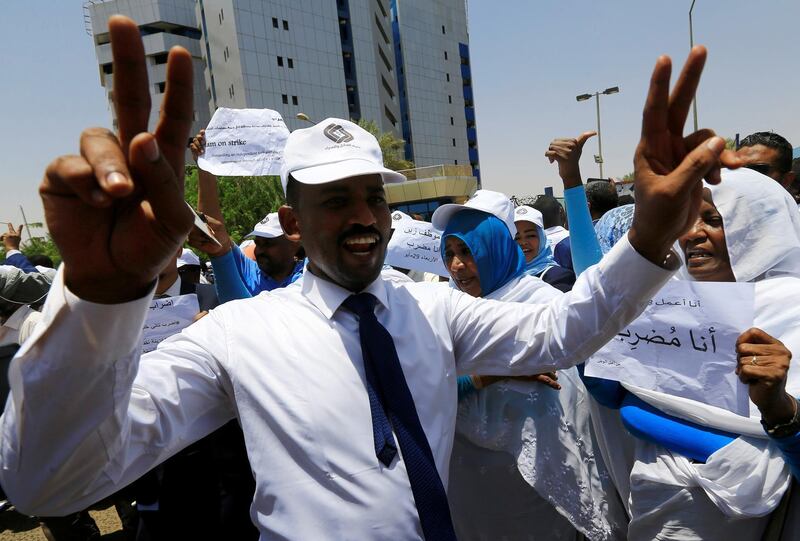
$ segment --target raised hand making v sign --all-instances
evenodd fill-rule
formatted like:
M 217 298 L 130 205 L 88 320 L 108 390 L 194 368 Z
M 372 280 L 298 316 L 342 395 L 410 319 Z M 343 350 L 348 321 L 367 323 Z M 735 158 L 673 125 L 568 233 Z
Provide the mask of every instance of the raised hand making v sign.
M 673 91 L 669 92 L 671 61 L 667 56 L 659 57 L 653 72 L 643 115 L 641 138 L 634 157 L 636 202 L 633 224 L 629 234 L 629 240 L 639 253 L 655 263 L 662 263 L 676 239 L 690 228 L 696 220 L 702 199 L 702 179 L 706 178 L 711 183 L 719 183 L 719 166 L 734 168 L 742 165 L 733 152 L 725 150 L 725 141 L 711 130 L 700 130 L 686 137 L 683 136 L 684 125 L 701 76 L 707 53 L 704 47 L 696 46 L 691 51 Z
M 136 24 L 128 18 L 114 15 L 109 21 L 114 73 L 114 102 L 119 128 L 117 136 L 104 128 L 90 128 L 81 133 L 80 156 L 61 156 L 49 165 L 40 188 L 47 224 L 63 258 L 65 281 L 70 290 L 83 299 L 101 303 L 118 303 L 145 296 L 160 271 L 183 242 L 193 223 L 191 213 L 183 201 L 183 171 L 185 144 L 191 129 L 193 106 L 192 67 L 190 53 L 181 47 L 173 47 L 168 56 L 166 89 L 158 125 L 153 133 L 149 133 L 147 124 L 151 106 L 143 45 Z

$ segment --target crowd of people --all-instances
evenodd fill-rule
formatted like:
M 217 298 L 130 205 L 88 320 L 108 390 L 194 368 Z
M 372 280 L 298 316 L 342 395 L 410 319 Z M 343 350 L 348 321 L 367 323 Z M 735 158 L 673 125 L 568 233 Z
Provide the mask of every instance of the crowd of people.
M 149 96 L 142 42 L 135 22 L 117 15 L 109 21 L 118 134 L 95 128 L 82 132 L 81 155 L 54 159 L 40 188 L 47 224 L 64 263 L 26 257 L 20 250 L 22 226 L 2 235 L 6 258 L 0 269 L 0 390 L 6 405 L 0 424 L 0 484 L 10 506 L 39 518 L 48 539 L 95 539 L 100 534 L 87 510 L 114 504 L 129 539 L 237 539 L 615 540 L 800 539 L 800 500 L 791 487 L 800 476 L 800 373 L 792 365 L 800 340 L 800 218 L 797 201 L 798 163 L 787 140 L 772 132 L 753 133 L 732 150 L 710 129 L 683 136 L 684 124 L 707 56 L 704 47 L 693 48 L 671 93 L 669 58 L 658 58 L 651 78 L 635 160 L 635 202 L 621 201 L 612 182 L 583 182 L 579 164 L 584 144 L 596 133 L 554 139 L 544 153 L 563 182 L 564 204 L 550 195 L 516 208 L 507 195 L 483 188 L 462 204 L 441 205 L 431 217 L 447 279 L 383 263 L 393 226 L 383 184 L 406 180 L 384 166 L 377 139 L 351 121 L 333 118 L 291 133 L 283 153 L 281 179 L 286 204 L 267 213 L 242 240 L 228 235 L 214 174 L 199 170 L 197 212 L 208 229 L 197 227 L 184 201 L 183 160 L 192 120 L 191 56 L 179 47 L 170 51 L 161 120 L 148 132 Z M 665 393 L 586 374 L 586 362 L 640 314 L 659 290 L 671 281 L 752 283 L 755 292 L 753 328 L 742 329 L 729 365 L 749 393 L 749 417 Z M 206 151 L 202 130 L 189 143 L 195 161 Z M 326 134 L 332 124 L 349 136 L 334 141 Z

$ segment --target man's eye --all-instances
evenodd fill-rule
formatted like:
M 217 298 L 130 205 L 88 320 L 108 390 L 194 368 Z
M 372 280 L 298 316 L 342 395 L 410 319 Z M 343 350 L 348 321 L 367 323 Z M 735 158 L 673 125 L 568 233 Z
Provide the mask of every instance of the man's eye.
M 330 207 L 339 207 L 343 206 L 346 202 L 345 198 L 339 197 L 334 197 L 336 198 L 331 198 L 326 200 L 324 203 L 325 206 Z

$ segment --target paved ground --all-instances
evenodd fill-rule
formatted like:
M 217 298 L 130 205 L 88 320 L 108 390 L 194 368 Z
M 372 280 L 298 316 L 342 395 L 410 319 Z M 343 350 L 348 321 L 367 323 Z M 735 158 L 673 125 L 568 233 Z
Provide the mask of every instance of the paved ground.
M 0 541 L 46 541 L 37 521 L 13 511 L 0 512 Z M 113 506 L 106 509 L 90 512 L 101 531 L 103 541 L 115 541 L 121 537 L 121 524 L 115 510 Z

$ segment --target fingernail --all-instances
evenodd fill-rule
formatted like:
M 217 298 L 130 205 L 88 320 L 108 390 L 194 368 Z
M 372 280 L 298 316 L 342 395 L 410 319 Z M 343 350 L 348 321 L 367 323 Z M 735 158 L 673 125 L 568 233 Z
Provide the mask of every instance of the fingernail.
M 98 204 L 102 204 L 106 202 L 107 198 L 103 191 L 97 188 L 96 188 L 91 191 L 91 197 L 94 202 Z
M 106 176 L 106 180 L 109 186 L 124 185 L 128 184 L 128 180 L 122 173 L 114 171 L 110 173 Z
M 142 149 L 146 159 L 151 162 L 157 161 L 160 155 L 158 145 L 154 137 L 150 137 L 142 146 Z
M 707 143 L 707 147 L 714 153 L 720 153 L 724 150 L 725 146 L 725 141 L 721 137 L 715 136 L 710 139 Z

